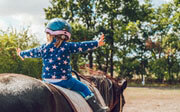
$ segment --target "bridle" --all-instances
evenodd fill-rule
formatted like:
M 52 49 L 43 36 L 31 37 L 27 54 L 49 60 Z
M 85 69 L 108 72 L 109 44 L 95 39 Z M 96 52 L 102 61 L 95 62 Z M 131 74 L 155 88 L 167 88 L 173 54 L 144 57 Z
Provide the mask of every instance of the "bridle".
M 120 111 L 118 112 L 122 112 L 123 103 L 122 105 L 123 101 L 122 103 L 123 98 L 122 93 L 119 94 L 120 96 L 118 99 L 118 95 L 117 93 L 115 99 L 116 99 L 114 103 L 113 101 L 112 105 L 111 103 L 109 107 L 110 108 L 110 112 L 114 109 L 115 109 L 115 108 L 120 101 Z M 112 81 L 112 83 L 118 86 L 117 80 L 111 77 L 106 77 Z M 116 93 L 120 91 L 117 91 L 115 90 Z M 114 92 L 114 91 L 113 90 L 113 92 Z

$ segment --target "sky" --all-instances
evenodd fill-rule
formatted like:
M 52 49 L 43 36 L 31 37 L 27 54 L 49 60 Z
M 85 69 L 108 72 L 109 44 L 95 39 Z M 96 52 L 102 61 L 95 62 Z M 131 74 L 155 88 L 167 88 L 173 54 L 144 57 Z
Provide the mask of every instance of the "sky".
M 44 31 L 45 28 L 44 23 L 46 22 L 45 19 L 45 14 L 43 8 L 46 8 L 51 5 L 50 4 L 49 0 L 0 0 L 0 28 L 1 30 L 5 30 L 8 28 L 14 28 L 20 31 L 24 28 L 30 27 L 30 33 L 32 33 L 38 36 L 38 38 L 45 40 L 43 37 L 45 36 Z
M 46 40 L 45 37 L 44 29 L 45 29 L 44 23 L 46 22 L 45 18 L 45 14 L 43 8 L 48 8 L 46 7 L 50 6 L 50 0 L 0 0 L 0 28 L 1 30 L 5 30 L 8 28 L 14 28 L 20 31 L 24 28 L 30 27 L 30 33 L 36 34 L 39 40 L 44 40 L 40 42 L 43 42 Z M 153 4 L 156 6 L 158 6 L 163 3 L 169 2 L 171 0 L 152 0 Z M 143 3 L 143 0 L 138 0 L 142 3 Z

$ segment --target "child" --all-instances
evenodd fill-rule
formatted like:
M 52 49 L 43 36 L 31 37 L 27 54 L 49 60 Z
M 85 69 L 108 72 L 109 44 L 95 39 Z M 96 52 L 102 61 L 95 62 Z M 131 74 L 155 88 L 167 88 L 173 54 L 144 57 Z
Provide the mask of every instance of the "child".
M 107 108 L 108 107 L 102 107 L 96 100 L 94 95 L 91 91 L 86 85 L 72 77 L 71 70 L 72 70 L 70 64 L 70 54 L 73 53 L 77 53 L 86 51 L 97 48 L 99 46 L 103 46 L 104 44 L 104 35 L 101 35 L 101 37 L 99 41 L 95 41 L 75 42 L 68 42 L 66 41 L 70 40 L 71 34 L 71 26 L 64 20 L 57 18 L 53 18 L 55 19 L 50 20 L 46 27 L 46 30 L 45 30 L 47 38 L 47 43 L 39 47 L 24 51 L 20 52 L 22 51 L 18 48 L 17 50 L 17 54 L 22 58 L 20 59 L 24 60 L 24 58 L 42 58 L 43 60 L 42 77 L 43 81 L 62 87 L 70 89 L 77 92 L 82 93 L 81 95 L 85 98 L 88 103 L 92 108 L 94 112 L 106 112 Z

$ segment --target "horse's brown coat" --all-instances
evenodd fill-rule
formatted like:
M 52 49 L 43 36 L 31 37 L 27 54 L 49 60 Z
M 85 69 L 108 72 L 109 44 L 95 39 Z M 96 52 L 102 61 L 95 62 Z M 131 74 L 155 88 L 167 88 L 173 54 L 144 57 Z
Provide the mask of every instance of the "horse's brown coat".
M 6 73 L 8 74 L 0 74 L 0 112 L 73 112 L 73 110 L 71 106 L 63 94 L 59 93 L 55 95 L 54 90 L 52 90 L 43 82 L 34 78 L 23 75 L 17 74 L 12 74 Z M 106 97 L 102 97 L 104 98 L 107 97 L 107 99 L 106 103 L 110 106 L 114 106 L 112 111 L 110 112 L 118 112 L 122 110 L 121 104 L 123 106 L 124 102 L 119 102 L 124 100 L 123 95 L 123 93 L 122 95 L 124 89 L 118 85 L 107 81 L 110 84 L 106 87 L 102 87 L 107 85 L 106 84 L 108 83 L 98 83 L 100 84 L 98 89 L 100 89 L 100 93 Z M 107 88 L 110 93 L 103 93 L 101 92 L 105 92 L 102 90 L 106 90 L 106 92 L 107 92 Z M 116 105 L 112 104 L 115 103 L 115 101 L 118 101 Z M 99 79 L 100 82 L 103 79 Z M 113 99 L 114 100 L 109 100 L 109 99 Z M 121 100 L 116 100 L 116 99 L 120 99 Z M 101 89 L 104 88 L 106 88 L 105 89 Z M 110 95 L 113 94 L 112 96 Z
M 116 81 L 115 79 L 102 76 L 87 76 L 87 77 L 90 81 L 94 82 L 96 86 L 100 92 L 107 106 L 108 105 L 110 107 L 110 111 L 113 112 L 122 112 L 124 104 L 125 104 L 125 100 L 124 97 L 123 92 L 125 89 L 127 85 L 127 81 L 126 80 L 122 80 L 121 84 L 120 82 L 119 84 L 117 79 Z

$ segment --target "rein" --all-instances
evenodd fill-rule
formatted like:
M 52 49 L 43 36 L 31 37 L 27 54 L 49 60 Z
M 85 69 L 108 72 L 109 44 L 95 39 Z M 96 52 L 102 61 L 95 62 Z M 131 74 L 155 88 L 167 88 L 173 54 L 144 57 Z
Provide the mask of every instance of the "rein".
M 113 105 L 110 105 L 110 112 L 113 110 L 118 103 L 119 102 L 117 98 L 115 102 Z
M 117 94 L 116 96 L 115 100 L 116 98 L 115 103 L 114 101 L 111 105 L 110 103 L 109 109 L 110 107 L 110 112 L 114 109 L 119 102 L 120 100 L 120 111 L 118 112 L 122 112 L 122 106 L 123 108 L 122 99 L 122 94 L 120 94 L 120 98 L 118 98 Z M 117 84 L 118 86 L 117 80 L 109 76 L 106 76 L 107 80 L 108 79 L 113 83 Z M 123 81 L 124 83 L 124 80 Z M 113 90 L 113 92 L 114 92 L 114 91 Z
M 110 107 L 110 112 L 114 109 L 119 102 L 119 101 L 123 99 L 119 99 L 123 96 L 120 94 L 120 98 L 118 98 L 117 94 L 115 98 L 116 99 L 114 103 L 113 101 L 112 105 L 111 103 L 110 106 L 109 109 Z M 113 83 L 117 84 L 116 80 L 111 77 L 107 77 L 113 82 L 111 83 L 115 82 Z M 122 112 L 121 109 L 120 112 Z M 121 106 L 120 108 L 122 108 Z M 113 90 L 113 92 L 114 92 L 114 91 Z M 116 91 L 115 90 L 115 92 L 116 92 Z

